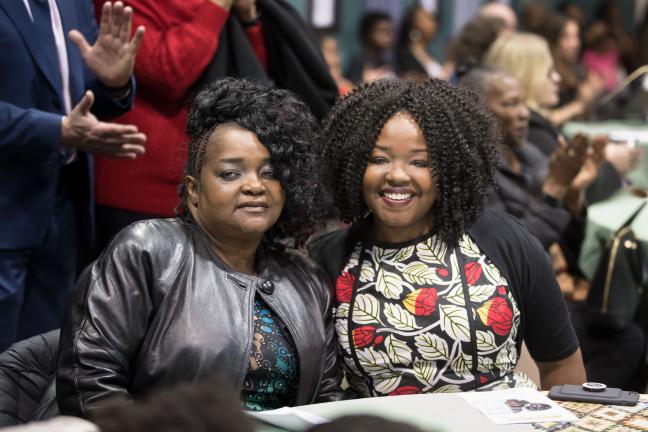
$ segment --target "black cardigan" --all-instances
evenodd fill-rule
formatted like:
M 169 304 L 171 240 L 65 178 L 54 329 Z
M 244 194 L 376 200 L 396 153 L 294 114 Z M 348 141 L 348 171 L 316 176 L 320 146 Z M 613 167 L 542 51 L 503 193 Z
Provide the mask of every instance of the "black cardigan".
M 503 213 L 485 210 L 483 214 L 467 231 L 482 251 L 502 273 L 509 283 L 516 301 L 520 308 L 521 318 L 517 347 L 519 352 L 522 340 L 526 341 L 530 353 L 535 360 L 543 362 L 557 361 L 566 358 L 575 352 L 579 346 L 566 305 L 558 285 L 548 256 L 538 241 L 514 218 Z M 366 224 L 358 224 L 358 226 L 326 234 L 311 241 L 309 249 L 312 258 L 322 266 L 333 282 L 339 276 L 358 241 L 367 233 Z

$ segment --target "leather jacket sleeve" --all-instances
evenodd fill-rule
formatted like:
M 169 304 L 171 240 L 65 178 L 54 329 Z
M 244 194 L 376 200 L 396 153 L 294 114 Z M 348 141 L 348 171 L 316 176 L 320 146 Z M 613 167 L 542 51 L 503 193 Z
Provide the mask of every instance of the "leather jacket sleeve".
M 97 260 L 82 274 L 78 281 L 65 314 L 61 332 L 56 383 L 58 402 L 61 414 L 88 417 L 89 407 L 113 397 L 130 398 L 128 387 L 130 382 L 131 362 L 145 335 L 153 308 L 150 296 L 153 263 L 150 251 L 146 244 L 145 224 L 139 224 L 122 231 Z
M 332 311 L 334 298 L 332 288 L 328 281 L 328 279 L 321 269 L 318 269 L 319 277 L 319 281 L 322 285 L 322 292 L 325 293 L 325 303 L 326 309 L 323 315 L 325 325 L 326 339 L 326 356 L 320 385 L 318 393 L 315 399 L 315 403 L 336 401 L 344 398 L 344 393 L 340 386 L 343 374 L 339 362 L 338 343 Z

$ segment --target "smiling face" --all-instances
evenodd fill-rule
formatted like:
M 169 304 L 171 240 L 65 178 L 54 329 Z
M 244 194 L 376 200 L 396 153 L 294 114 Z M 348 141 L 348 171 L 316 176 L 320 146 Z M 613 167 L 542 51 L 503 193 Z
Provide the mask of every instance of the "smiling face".
M 374 217 L 373 234 L 376 239 L 384 241 L 397 242 L 410 240 L 429 232 L 432 226 L 431 210 L 436 198 L 436 184 L 430 168 L 430 155 L 422 131 L 416 123 L 408 114 L 398 113 L 388 120 L 383 127 L 370 154 L 362 184 L 364 200 Z
M 189 209 L 195 221 L 213 237 L 218 239 L 251 240 L 260 240 L 264 233 L 276 223 L 282 211 L 285 200 L 285 194 L 279 181 L 275 178 L 268 150 L 257 138 L 254 133 L 231 125 L 220 125 L 211 135 L 207 144 L 207 156 L 201 172 L 199 181 L 188 175 L 185 180 L 189 197 Z
M 525 99 L 523 90 L 518 80 L 512 76 L 504 75 L 499 75 L 492 78 L 486 99 L 486 104 L 489 110 L 496 116 L 499 121 L 501 131 L 506 145 L 513 148 L 521 145 L 527 137 L 530 113 L 525 104 Z

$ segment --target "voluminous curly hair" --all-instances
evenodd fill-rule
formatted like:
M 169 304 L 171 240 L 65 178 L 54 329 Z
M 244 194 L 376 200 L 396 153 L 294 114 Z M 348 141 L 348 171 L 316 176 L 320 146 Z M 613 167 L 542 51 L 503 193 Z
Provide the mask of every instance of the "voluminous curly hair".
M 209 139 L 216 128 L 222 125 L 232 125 L 252 132 L 269 151 L 275 176 L 280 182 L 286 196 L 284 208 L 277 222 L 266 234 L 266 238 L 272 241 L 291 238 L 301 242 L 301 236 L 308 234 L 307 230 L 319 221 L 323 213 L 320 201 L 315 199 L 318 189 L 312 173 L 316 171 L 317 139 L 318 125 L 306 104 L 289 91 L 242 79 L 226 78 L 211 84 L 197 94 L 190 110 L 187 127 L 189 137 L 188 158 L 185 167 L 185 174 L 198 179 L 209 153 Z M 187 213 L 187 192 L 184 183 L 178 188 L 181 199 L 178 213 Z
M 487 196 L 494 183 L 494 175 L 498 161 L 498 151 L 501 141 L 497 125 L 491 114 L 486 111 L 476 94 L 440 80 L 429 80 L 421 84 L 411 81 L 384 79 L 360 87 L 344 98 L 338 101 L 324 120 L 321 133 L 323 181 L 329 188 L 343 221 L 350 223 L 357 223 L 368 211 L 362 195 L 362 183 L 369 156 L 384 125 L 391 117 L 400 112 L 406 113 L 415 120 L 422 132 L 429 150 L 432 174 L 436 181 L 437 197 L 431 213 L 435 226 L 442 238 L 451 243 L 456 243 L 465 230 L 481 213 Z

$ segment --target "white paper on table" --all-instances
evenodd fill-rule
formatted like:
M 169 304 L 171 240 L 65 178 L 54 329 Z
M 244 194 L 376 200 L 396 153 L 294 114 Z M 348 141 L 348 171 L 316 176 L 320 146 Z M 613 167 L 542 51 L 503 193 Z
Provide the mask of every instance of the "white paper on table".
M 541 393 L 533 389 L 525 388 L 496 391 L 472 392 L 463 393 L 459 395 L 490 420 L 497 424 L 535 423 L 552 422 L 567 422 L 576 421 L 577 417 Z
M 291 431 L 302 431 L 316 425 L 330 422 L 330 420 L 326 419 L 310 413 L 289 407 L 284 407 L 277 409 L 257 412 L 249 411 L 245 412 L 249 415 L 260 421 L 273 425 L 278 426 Z

